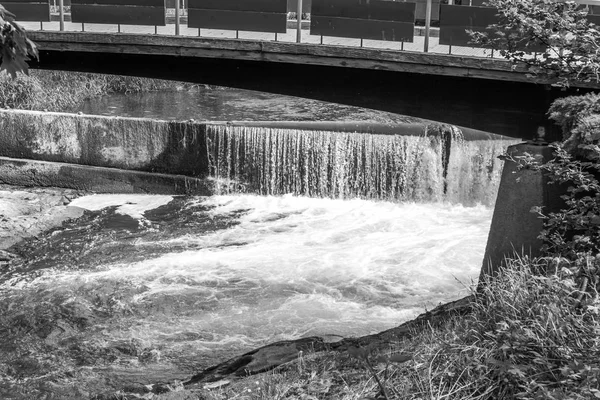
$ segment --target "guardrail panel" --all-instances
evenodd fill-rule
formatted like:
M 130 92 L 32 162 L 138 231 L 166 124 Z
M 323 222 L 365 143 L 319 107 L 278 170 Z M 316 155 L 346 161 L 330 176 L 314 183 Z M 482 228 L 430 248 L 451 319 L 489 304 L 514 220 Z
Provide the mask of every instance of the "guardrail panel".
M 165 7 L 165 0 L 71 0 L 72 5 L 83 5 L 106 6 L 125 6 L 148 7 Z
M 287 13 L 287 0 L 189 0 L 188 8 L 191 9 L 217 10 L 222 11 L 242 11 L 266 13 Z
M 458 46 L 477 47 L 481 48 L 488 47 L 473 43 L 471 36 L 467 33 L 467 29 L 477 32 L 486 32 L 493 33 L 494 31 L 487 28 L 490 25 L 498 23 L 497 9 L 490 7 L 467 6 L 453 5 L 441 5 L 440 33 L 439 43 L 443 45 Z M 538 45 L 531 43 L 527 45 L 524 43 L 516 43 L 517 49 L 530 52 L 539 52 L 544 51 L 545 47 L 540 44 Z
M 361 0 L 314 0 L 312 5 L 311 16 L 315 15 L 322 17 L 351 18 L 356 19 L 413 22 L 415 13 L 414 3 L 374 0 L 369 1 Z
M 188 26 L 194 28 L 234 30 L 279 33 L 287 33 L 287 0 L 247 0 L 243 1 L 235 0 L 190 0 L 188 7 Z
M 71 11 L 71 18 L 73 22 L 86 23 L 111 24 L 143 25 L 156 26 L 166 26 L 166 13 L 165 0 L 72 0 Z
M 318 35 L 351 38 L 356 38 L 387 41 L 401 41 L 412 42 L 414 33 L 414 23 L 398 22 L 392 21 L 372 20 L 311 16 L 311 34 Z
M 169 8 L 174 9 L 176 5 L 177 1 L 175 0 L 166 0 L 166 8 Z M 187 2 L 182 1 L 184 0 L 179 0 L 180 5 L 180 9 L 188 8 L 187 7 Z
M 440 24 L 440 36 L 439 43 L 443 45 L 477 47 L 481 47 L 472 43 L 471 36 L 465 31 L 468 29 L 481 32 L 485 32 L 488 25 L 497 23 L 496 9 L 488 7 L 468 7 L 457 5 L 441 5 Z
M 374 0 L 367 2 L 363 0 L 313 0 L 311 12 L 311 20 L 310 33 L 315 35 L 393 41 L 403 41 L 412 42 L 414 33 L 415 9 L 415 3 L 409 2 L 397 2 Z
M 287 23 L 286 14 L 265 13 L 238 11 L 208 10 L 194 9 L 189 9 L 188 14 L 188 26 L 192 28 L 220 29 L 227 30 L 236 30 L 262 32 L 281 33 L 286 33 L 287 29 L 286 25 Z
M 1 4 L 11 13 L 15 14 L 17 21 L 29 21 L 50 22 L 50 4 L 49 0 L 45 1 L 23 1 L 13 0 L 11 1 L 2 1 Z
M 426 20 L 426 4 L 427 0 L 411 0 L 416 3 L 415 16 L 417 20 Z M 439 21 L 440 17 L 440 0 L 432 0 L 431 17 L 431 21 Z
M 297 8 L 298 0 L 287 0 L 287 11 L 296 13 L 297 12 Z M 302 12 L 305 13 L 310 13 L 311 11 L 312 4 L 312 0 L 303 0 L 302 5 Z

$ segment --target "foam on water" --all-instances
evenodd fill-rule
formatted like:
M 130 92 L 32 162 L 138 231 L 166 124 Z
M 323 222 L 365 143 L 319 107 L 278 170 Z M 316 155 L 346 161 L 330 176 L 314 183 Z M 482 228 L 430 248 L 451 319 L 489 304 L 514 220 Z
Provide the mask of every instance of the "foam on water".
M 492 211 L 485 206 L 467 207 L 439 203 L 425 204 L 305 198 L 288 195 L 279 197 L 246 195 L 234 195 L 191 199 L 182 207 L 189 212 L 201 213 L 194 207 L 204 206 L 204 217 L 216 219 L 230 216 L 238 222 L 229 228 L 194 234 L 187 233 L 164 240 L 147 239 L 138 235 L 133 243 L 136 248 L 150 255 L 142 261 L 123 260 L 87 269 L 78 267 L 48 271 L 32 281 L 13 286 L 14 290 L 53 294 L 71 302 L 93 306 L 100 295 L 108 298 L 116 319 L 101 328 L 103 340 L 142 340 L 161 346 L 163 353 L 171 357 L 203 357 L 207 351 L 242 349 L 272 341 L 317 334 L 364 335 L 393 327 L 440 303 L 466 295 L 466 288 L 479 272 Z M 93 210 L 109 205 L 122 207 L 134 198 L 127 196 L 86 196 L 75 203 Z M 136 197 L 137 205 L 146 210 L 167 200 L 163 196 Z M 141 216 L 142 212 L 130 209 L 127 214 Z M 163 249 L 159 255 L 151 255 L 156 248 Z
M 94 211 L 103 209 L 107 207 L 117 207 L 116 212 L 120 214 L 127 215 L 137 219 L 143 218 L 143 213 L 169 203 L 173 198 L 173 196 L 163 195 L 126 194 L 98 194 L 81 197 L 74 199 L 69 205 L 72 206 Z

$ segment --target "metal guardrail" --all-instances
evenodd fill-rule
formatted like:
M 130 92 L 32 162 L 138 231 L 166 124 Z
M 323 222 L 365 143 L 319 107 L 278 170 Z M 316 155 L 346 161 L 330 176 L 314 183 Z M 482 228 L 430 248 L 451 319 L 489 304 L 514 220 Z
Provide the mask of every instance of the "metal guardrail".
M 390 7 L 390 1 L 372 0 L 366 4 L 357 0 L 283 0 L 238 2 L 234 0 L 164 0 L 162 7 L 152 8 L 160 4 L 160 0 L 137 0 L 133 1 L 99 0 L 48 0 L 48 12 L 51 4 L 58 10 L 59 30 L 65 31 L 66 7 L 70 7 L 71 22 L 81 23 L 84 32 L 86 22 L 108 25 L 116 25 L 121 33 L 121 24 L 109 21 L 123 21 L 127 25 L 153 25 L 158 35 L 158 26 L 166 26 L 167 10 L 174 11 L 175 36 L 181 35 L 182 16 L 187 16 L 187 27 L 197 27 L 199 37 L 204 24 L 210 23 L 209 29 L 218 29 L 235 30 L 237 39 L 240 31 L 273 32 L 277 41 L 277 34 L 282 32 L 281 23 L 273 21 L 284 16 L 286 12 L 296 12 L 296 43 L 302 43 L 302 14 L 308 10 L 315 12 L 315 4 L 326 10 L 325 17 L 318 15 L 311 20 L 311 31 L 324 32 L 321 36 L 321 45 L 325 35 L 348 38 L 360 38 L 361 48 L 364 37 L 358 37 L 362 33 L 351 32 L 355 25 L 358 32 L 365 32 L 365 39 L 380 40 L 372 35 L 373 30 L 379 29 L 383 32 L 381 40 L 401 41 L 403 50 L 405 41 L 413 42 L 414 34 L 407 38 L 405 24 L 411 24 L 414 32 L 417 14 L 422 15 L 422 10 L 418 11 L 417 6 L 425 4 L 422 52 L 429 52 L 432 33 L 432 21 L 440 21 L 440 44 L 449 46 L 448 51 L 452 55 L 452 46 L 472 47 L 463 34 L 465 29 L 484 29 L 496 17 L 488 12 L 489 8 L 480 7 L 485 0 L 462 0 L 461 5 L 454 5 L 455 0 L 447 0 L 448 5 L 441 5 L 439 0 L 403 0 L 403 4 L 415 4 L 410 15 L 397 18 L 398 22 L 394 22 L 394 18 L 379 12 L 380 18 L 372 18 L 373 11 L 377 11 L 377 7 Z M 29 6 L 31 11 L 23 20 L 30 21 L 36 15 L 40 15 L 40 4 L 45 0 L 6 0 L 10 3 L 19 4 L 19 11 L 26 14 Z M 125 18 L 115 12 L 120 7 L 134 14 L 143 13 L 143 9 L 152 9 L 155 15 L 157 10 L 163 10 L 164 18 Z M 590 13 L 600 12 L 600 0 L 578 0 L 578 3 L 590 5 Z M 269 27 L 260 29 L 260 21 L 266 21 L 271 20 Z M 96 15 L 94 9 L 108 16 L 104 19 Z M 394 30 L 404 32 L 399 38 L 394 37 Z M 600 20 L 600 15 L 591 15 L 591 21 Z M 220 29 L 219 18 L 227 21 Z M 328 12 L 335 8 L 339 14 L 333 15 Z M 247 9 L 255 3 L 256 7 L 265 9 Z M 404 12 L 410 12 L 410 7 L 404 7 Z M 107 13 L 106 9 L 113 9 L 113 14 Z M 321 24 L 317 30 L 316 19 Z M 335 23 L 345 24 L 336 28 Z M 44 29 L 42 20 L 39 28 Z M 304 1 L 310 3 L 308 9 Z M 198 15 L 202 15 L 202 20 L 198 20 Z M 167 4 L 175 8 L 167 8 Z M 345 29 L 347 33 L 339 33 Z M 83 7 L 88 7 L 83 13 Z M 235 29 L 237 25 L 242 29 Z

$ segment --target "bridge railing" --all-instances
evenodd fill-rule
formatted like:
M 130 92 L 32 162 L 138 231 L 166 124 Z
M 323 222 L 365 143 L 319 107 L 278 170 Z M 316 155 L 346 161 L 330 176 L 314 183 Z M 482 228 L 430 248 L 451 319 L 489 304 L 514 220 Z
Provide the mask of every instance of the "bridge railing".
M 494 57 L 493 49 L 486 49 L 473 44 L 467 30 L 485 31 L 487 26 L 497 22 L 496 9 L 484 6 L 485 0 L 371 0 L 367 2 L 361 0 L 119 0 L 0 0 L 2 4 L 30 29 L 38 29 L 30 22 L 39 22 L 39 29 L 52 29 L 58 21 L 58 30 L 66 30 L 65 22 L 71 23 L 68 30 L 73 30 L 72 24 L 80 24 L 82 32 L 86 30 L 86 26 L 117 26 L 117 32 L 122 32 L 122 25 L 136 27 L 148 26 L 154 28 L 154 33 L 159 35 L 159 27 L 175 26 L 174 35 L 192 35 L 195 29 L 198 36 L 216 30 L 235 31 L 235 37 L 239 38 L 240 31 L 274 35 L 273 40 L 293 41 L 288 31 L 296 29 L 295 42 L 324 43 L 323 38 L 334 38 L 329 44 L 364 46 L 368 40 L 371 47 L 382 48 L 381 42 L 399 42 L 399 47 L 391 47 L 400 50 L 423 51 L 446 51 L 450 54 L 456 49 L 476 49 L 469 55 Z M 578 0 L 589 7 L 590 21 L 600 24 L 600 0 Z M 308 21 L 302 21 L 302 15 L 310 15 L 308 34 L 306 40 L 301 39 Z M 542 46 L 530 46 L 523 49 L 532 53 L 543 51 Z M 295 20 L 287 20 L 290 13 L 296 14 Z M 257 40 L 270 40 L 262 34 Z M 161 29 L 160 34 L 174 33 Z M 143 33 L 138 29 L 132 29 L 137 33 Z M 430 47 L 430 40 L 436 41 Z M 406 50 L 405 43 L 411 44 Z

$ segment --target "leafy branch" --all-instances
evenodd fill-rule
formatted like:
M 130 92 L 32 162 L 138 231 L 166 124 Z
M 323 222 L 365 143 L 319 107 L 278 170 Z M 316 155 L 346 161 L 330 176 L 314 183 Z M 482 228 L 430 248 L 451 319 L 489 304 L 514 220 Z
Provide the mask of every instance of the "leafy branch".
M 473 41 L 478 44 L 500 50 L 501 55 L 516 65 L 524 65 L 532 75 L 538 76 L 542 75 L 551 80 L 558 86 L 568 87 L 575 82 L 600 82 L 600 32 L 598 27 L 588 19 L 588 9 L 571 0 L 562 2 L 551 0 L 488 0 L 487 5 L 497 9 L 498 22 L 489 26 L 482 32 L 470 31 Z
M 15 22 L 15 15 L 7 11 L 0 3 L 0 72 L 5 71 L 15 79 L 18 72 L 28 73 L 28 66 L 26 62 L 32 57 L 38 60 L 38 51 L 36 46 L 27 36 L 24 28 Z

